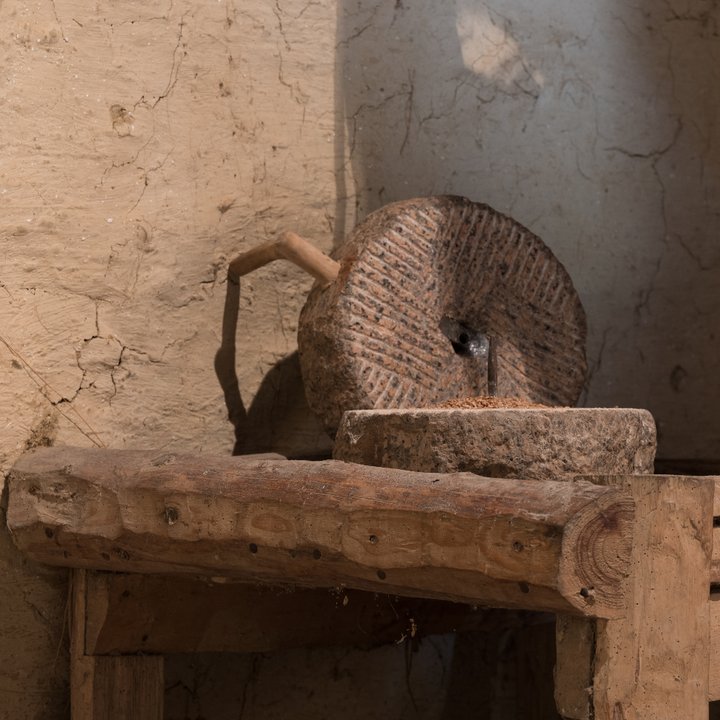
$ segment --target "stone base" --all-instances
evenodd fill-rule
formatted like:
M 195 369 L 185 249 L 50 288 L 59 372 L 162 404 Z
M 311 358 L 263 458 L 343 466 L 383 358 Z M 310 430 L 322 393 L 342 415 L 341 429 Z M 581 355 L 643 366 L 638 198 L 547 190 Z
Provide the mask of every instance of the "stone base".
M 526 479 L 553 479 L 559 476 L 590 474 L 652 474 L 656 445 L 656 430 L 652 415 L 646 410 L 618 408 L 571 408 L 509 409 L 445 409 L 361 410 L 345 412 L 337 434 L 334 452 L 335 459 L 371 465 L 429 472 L 467 471 L 488 477 L 514 477 Z

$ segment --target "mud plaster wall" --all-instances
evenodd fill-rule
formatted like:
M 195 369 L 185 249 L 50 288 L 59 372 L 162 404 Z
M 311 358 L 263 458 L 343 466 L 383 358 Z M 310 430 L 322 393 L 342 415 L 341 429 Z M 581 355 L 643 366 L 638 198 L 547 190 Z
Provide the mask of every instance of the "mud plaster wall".
M 465 194 L 511 214 L 545 239 L 572 274 L 588 313 L 591 377 L 584 403 L 649 407 L 659 422 L 661 455 L 718 458 L 720 381 L 714 369 L 720 264 L 716 72 L 720 11 L 711 0 L 457 1 L 305 0 L 141 3 L 1 0 L 0 5 L 1 119 L 0 215 L 0 465 L 5 471 L 25 447 L 44 443 L 169 448 L 228 453 L 237 440 L 213 365 L 223 338 L 237 333 L 237 358 L 219 367 L 242 448 L 311 456 L 326 452 L 329 442 L 305 409 L 294 356 L 297 316 L 310 283 L 299 271 L 278 263 L 243 282 L 236 319 L 224 275 L 228 257 L 285 227 L 295 228 L 328 250 L 365 213 L 393 199 L 439 192 Z M 67 658 L 61 641 L 65 575 L 25 564 L 5 534 L 0 539 L 0 718 L 65 718 Z M 292 654 L 256 665 L 251 680 L 268 686 L 283 668 L 300 668 L 317 679 L 316 690 L 299 681 L 292 702 L 311 691 L 324 711 L 344 698 L 344 716 L 371 717 L 358 697 L 373 662 L 388 678 L 382 698 L 384 716 L 414 714 L 404 679 L 403 648 L 390 648 L 370 657 L 350 654 L 344 666 L 335 651 Z M 425 652 L 413 671 L 418 688 L 435 677 L 435 700 L 420 706 L 426 717 L 438 716 L 451 646 Z M 200 687 L 197 660 L 175 665 L 174 717 L 204 713 L 188 688 Z M 283 717 L 283 703 L 257 704 L 252 693 L 241 696 L 247 716 Z M 320 682 L 340 673 L 343 683 Z

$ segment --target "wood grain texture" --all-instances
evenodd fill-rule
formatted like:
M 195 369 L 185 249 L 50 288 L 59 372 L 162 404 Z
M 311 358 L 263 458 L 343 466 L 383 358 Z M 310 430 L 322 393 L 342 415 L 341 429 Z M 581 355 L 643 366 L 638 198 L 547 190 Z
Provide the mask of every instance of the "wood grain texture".
M 73 570 L 70 575 L 69 593 L 70 597 L 70 686 L 71 714 L 72 720 L 92 720 L 93 690 L 93 666 L 92 659 L 85 656 L 85 638 L 87 603 L 87 574 L 85 570 Z
M 720 593 L 712 593 L 710 596 L 710 657 L 709 680 L 709 700 L 714 701 L 720 700 Z
M 505 607 L 560 611 L 610 618 L 621 612 L 633 508 L 626 492 L 587 483 L 527 482 L 485 478 L 465 473 L 443 475 L 376 468 L 339 462 L 259 461 L 137 451 L 39 449 L 22 457 L 10 475 L 8 523 L 18 547 L 29 556 L 49 564 L 133 572 L 195 573 L 320 587 L 339 586 Z
M 113 720 L 162 720 L 164 704 L 164 658 L 160 656 L 99 656 L 86 658 L 92 668 L 93 695 L 92 712 L 86 718 L 113 718 Z M 77 720 L 84 720 L 83 715 Z
M 97 720 L 101 718 L 112 718 L 116 720 L 162 720 L 164 703 L 164 658 L 160 656 L 141 655 L 113 656 L 95 656 L 86 652 L 86 623 L 88 610 L 93 606 L 94 588 L 86 571 L 76 570 L 72 572 L 71 593 L 71 720 Z
M 634 528 L 626 616 L 612 620 L 596 622 L 592 712 L 588 716 L 597 720 L 644 720 L 648 718 L 683 718 L 689 720 L 705 720 L 708 714 L 710 649 L 710 611 L 708 597 L 710 560 L 712 544 L 712 508 L 714 483 L 701 478 L 662 476 L 640 476 L 606 481 L 629 488 L 635 500 L 637 513 Z
M 496 338 L 498 362 L 498 393 L 553 405 L 575 405 L 583 385 L 586 371 L 585 348 L 586 325 L 583 309 L 567 272 L 542 241 L 518 223 L 487 206 L 449 195 L 396 202 L 374 213 L 357 226 L 335 257 L 341 264 L 338 280 L 326 290 L 314 289 L 302 311 L 298 338 L 303 374 L 310 404 L 333 434 L 345 409 L 424 407 L 449 399 L 487 393 L 487 362 L 457 354 L 439 326 L 445 316 Z

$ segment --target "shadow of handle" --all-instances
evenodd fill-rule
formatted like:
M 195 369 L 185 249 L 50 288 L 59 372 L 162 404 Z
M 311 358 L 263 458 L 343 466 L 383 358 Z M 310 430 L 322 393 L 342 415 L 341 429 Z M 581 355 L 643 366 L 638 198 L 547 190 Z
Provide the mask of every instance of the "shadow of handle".
M 222 323 L 221 344 L 215 356 L 214 367 L 219 383 L 223 391 L 229 419 L 235 429 L 236 440 L 246 434 L 248 421 L 247 412 L 243 403 L 240 391 L 238 378 L 236 372 L 236 350 L 235 341 L 239 311 L 240 285 L 238 280 L 233 278 L 229 271 Z

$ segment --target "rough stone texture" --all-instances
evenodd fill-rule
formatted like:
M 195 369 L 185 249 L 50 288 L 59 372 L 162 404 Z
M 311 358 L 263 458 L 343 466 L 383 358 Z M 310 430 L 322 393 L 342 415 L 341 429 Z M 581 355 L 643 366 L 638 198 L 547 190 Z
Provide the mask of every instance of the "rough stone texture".
M 225 260 L 284 228 L 295 229 L 327 250 L 371 210 L 393 200 L 442 193 L 462 194 L 512 216 L 543 238 L 570 273 L 588 315 L 590 370 L 587 403 L 648 407 L 658 421 L 661 456 L 711 458 L 720 456 L 720 375 L 716 372 L 720 271 L 720 144 L 717 139 L 719 4 L 708 0 L 599 0 L 595 2 L 318 0 L 191 2 L 4 0 L 0 6 L 2 159 L 0 241 L 0 469 L 6 470 L 27 444 L 103 442 L 111 447 L 148 446 L 224 453 L 238 447 L 309 455 L 328 451 L 329 442 L 304 405 L 295 346 L 295 327 L 312 281 L 290 265 L 277 262 L 244 280 L 239 298 L 226 292 Z M 12 641 L 0 641 L 0 718 L 52 720 L 67 715 L 62 683 L 47 680 L 65 664 L 58 646 L 60 610 L 65 604 L 64 575 L 23 564 L 4 534 L 0 543 L 0 617 L 12 619 Z M 212 366 L 221 339 L 237 335 L 237 355 L 221 368 L 227 393 L 221 391 Z M 361 687 L 361 661 L 340 665 L 344 687 Z M 410 704 L 392 705 L 388 717 L 416 717 Z M 404 680 L 389 672 L 386 688 L 403 693 Z M 333 664 L 318 660 L 317 677 L 330 678 Z M 465 716 L 481 717 L 487 703 L 464 707 Z M 192 702 L 188 716 L 202 715 L 202 701 Z M 342 706 L 346 715 L 358 707 L 355 700 Z M 20 679 L 37 692 L 18 692 Z
M 544 243 L 525 228 L 487 206 L 449 195 L 393 203 L 374 213 L 356 227 L 334 257 L 341 262 L 338 277 L 327 289 L 315 285 L 301 314 L 298 337 L 300 360 L 309 404 L 333 435 L 345 409 L 426 407 L 453 398 L 488 392 L 488 359 L 487 336 L 492 336 L 497 358 L 497 390 L 500 394 L 553 405 L 576 405 L 585 381 L 586 318 L 568 274 Z
M 598 473 L 617 474 L 652 473 L 656 445 L 654 420 L 647 410 L 604 408 L 581 409 L 556 408 L 552 409 L 457 409 L 350 411 L 344 416 L 337 435 L 334 453 L 336 459 L 379 466 L 430 472 L 467 471 L 490 477 L 512 477 L 543 480 L 556 479 L 560 476 Z

